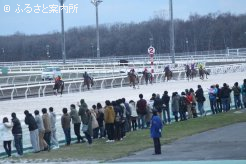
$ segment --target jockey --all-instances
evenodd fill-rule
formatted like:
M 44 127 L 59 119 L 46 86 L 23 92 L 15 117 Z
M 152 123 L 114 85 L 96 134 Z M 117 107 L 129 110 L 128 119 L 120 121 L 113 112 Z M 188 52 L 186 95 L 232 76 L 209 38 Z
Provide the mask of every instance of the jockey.
M 130 71 L 130 73 L 135 74 L 135 71 L 133 67 Z
M 170 71 L 169 65 L 168 65 L 164 68 L 164 72 L 166 72 Z
M 83 75 L 84 78 L 88 78 L 89 76 L 87 72 L 85 70 L 85 73 Z
M 187 63 L 185 66 L 186 70 L 189 70 L 190 68 L 190 67 Z
M 84 79 L 90 79 L 92 82 L 93 80 L 85 70 L 85 73 L 83 75 Z
M 148 70 L 145 66 L 144 72 L 143 70 L 144 73 L 148 73 Z
M 130 71 L 130 73 L 136 77 L 137 77 L 136 73 L 134 68 L 133 67 Z
M 191 70 L 195 70 L 195 63 L 192 63 L 191 66 Z
M 55 83 L 59 83 L 57 82 L 61 81 L 61 77 L 59 76 L 58 75 L 55 79 Z
M 203 70 L 204 68 L 203 69 L 203 64 L 201 63 L 198 64 L 198 69 Z

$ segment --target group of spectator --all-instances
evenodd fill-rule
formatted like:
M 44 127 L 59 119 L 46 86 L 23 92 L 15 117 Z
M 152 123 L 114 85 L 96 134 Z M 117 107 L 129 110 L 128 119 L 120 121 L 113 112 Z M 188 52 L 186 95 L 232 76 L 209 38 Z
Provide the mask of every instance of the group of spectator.
M 33 153 L 37 153 L 41 151 L 50 151 L 50 149 L 55 149 L 59 148 L 59 143 L 56 136 L 56 115 L 54 112 L 52 107 L 49 108 L 49 114 L 46 108 L 42 108 L 42 116 L 40 115 L 38 110 L 33 111 L 35 116 L 34 116 L 27 110 L 24 111 L 25 117 L 25 123 L 28 127 L 30 134 L 30 138 L 31 144 L 33 148 Z M 14 144 L 17 152 L 17 156 L 22 156 L 23 154 L 23 141 L 22 128 L 20 120 L 17 118 L 16 113 L 13 112 L 11 115 L 12 118 L 10 122 L 7 117 L 3 117 L 3 123 L 0 127 L 1 131 L 1 136 L 3 140 L 3 143 L 5 151 L 9 158 L 11 155 L 11 146 L 12 140 L 14 140 Z
M 198 84 L 196 91 L 192 88 L 186 89 L 179 94 L 178 92 L 173 92 L 170 98 L 168 91 L 164 91 L 163 95 L 153 93 L 149 100 L 144 99 L 143 94 L 139 94 L 139 99 L 136 103 L 133 99 L 128 102 L 123 98 L 112 101 L 106 100 L 104 106 L 100 102 L 89 108 L 84 99 L 82 99 L 77 103 L 78 111 L 75 104 L 70 104 L 70 111 L 66 108 L 62 109 L 63 114 L 61 118 L 61 123 L 65 138 L 65 143 L 68 147 L 71 143 L 71 122 L 73 125 L 74 133 L 77 138 L 77 143 L 81 143 L 88 142 L 88 145 L 92 145 L 93 139 L 101 138 L 103 139 L 107 137 L 106 143 L 124 140 L 127 132 L 149 128 L 153 122 L 153 117 L 158 115 L 163 124 L 171 124 L 171 111 L 176 122 L 183 121 L 200 116 L 205 116 L 204 103 L 206 100 L 202 86 Z M 27 110 L 24 111 L 25 116 L 25 123 L 28 127 L 30 132 L 30 138 L 34 153 L 42 151 L 48 151 L 59 148 L 59 144 L 56 135 L 56 115 L 53 108 L 51 106 L 48 110 L 44 107 L 41 111 L 43 116 L 40 115 L 38 110 L 34 110 L 34 116 Z M 220 88 L 218 84 L 214 85 L 207 89 L 212 114 L 216 114 L 220 112 L 228 112 L 231 108 L 231 92 L 233 92 L 235 107 L 237 109 L 246 107 L 246 78 L 240 87 L 237 81 L 231 89 L 225 82 L 221 88 Z M 8 156 L 11 156 L 11 141 L 13 140 L 19 157 L 23 155 L 22 134 L 22 129 L 21 124 L 15 113 L 11 114 L 12 119 L 10 122 L 7 117 L 3 117 L 3 123 L 0 127 L 4 148 Z M 155 144 L 160 145 L 159 140 L 154 140 Z M 158 147 L 156 154 L 161 154 Z M 159 129 L 163 127 L 158 124 Z M 84 136 L 81 135 L 81 130 L 84 134 Z
M 224 86 L 220 88 L 218 84 L 214 85 L 211 86 L 208 92 L 209 93 L 209 97 L 211 108 L 212 113 L 215 114 L 222 112 L 226 112 L 230 110 L 231 108 L 231 92 L 233 92 L 234 103 L 235 109 L 244 108 L 246 107 L 246 79 L 244 79 L 243 85 L 240 87 L 238 83 L 239 82 L 235 82 L 233 87 L 230 88 L 225 82 L 223 85 Z

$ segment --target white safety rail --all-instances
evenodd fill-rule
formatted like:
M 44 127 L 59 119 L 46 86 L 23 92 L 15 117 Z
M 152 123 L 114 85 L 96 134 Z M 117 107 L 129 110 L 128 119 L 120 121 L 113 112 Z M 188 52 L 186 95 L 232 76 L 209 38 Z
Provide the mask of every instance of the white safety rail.
M 71 81 L 71 80 L 75 81 L 83 78 L 83 73 L 86 71 L 93 77 L 95 78 L 107 76 L 118 76 L 124 73 L 126 74 L 130 69 L 134 67 L 137 72 L 142 72 L 145 68 L 141 66 L 120 66 L 122 67 L 117 66 L 113 66 L 109 67 L 108 65 L 108 68 L 100 69 L 95 69 L 75 70 L 62 70 L 62 79 L 66 81 Z M 0 77 L 0 87 L 4 87 L 10 85 L 18 85 L 16 86 L 23 85 L 30 85 L 34 83 L 43 83 L 41 77 L 41 73 L 37 74 L 31 74 L 36 72 L 30 72 L 29 74 L 25 75 L 5 76 Z M 164 67 L 164 65 L 156 65 L 155 68 L 155 72 L 159 72 L 163 71 Z M 171 69 L 174 70 L 180 68 L 177 66 L 172 65 Z
M 237 72 L 246 72 L 246 64 L 244 63 L 240 63 L 242 64 L 235 64 L 223 65 L 217 66 L 212 69 L 211 70 L 211 74 L 223 74 Z
M 246 55 L 246 48 L 241 48 L 239 49 L 227 49 L 227 55 L 230 56 L 235 56 Z
M 21 86 L 14 86 L 2 88 L 0 88 L 0 99 L 10 99 L 12 100 L 16 98 L 26 97 L 24 98 L 33 97 L 41 97 L 53 94 L 53 83 L 42 83 L 40 84 L 29 85 Z M 94 85 L 92 89 L 102 89 L 119 87 L 128 86 L 129 82 L 128 81 L 128 77 L 125 75 L 121 76 L 111 76 L 100 78 L 94 80 Z M 246 71 L 246 64 L 242 63 L 243 64 L 232 64 L 219 66 L 207 67 L 207 70 L 212 74 L 220 74 L 236 72 L 240 71 L 242 72 Z M 78 80 L 76 81 L 66 81 L 65 84 L 65 88 L 64 92 L 67 93 L 78 92 L 87 91 L 86 87 L 83 87 L 83 80 Z M 185 74 L 184 70 L 176 70 L 174 71 L 173 72 L 173 80 L 180 80 L 185 78 Z M 163 79 L 164 73 L 162 72 L 158 72 L 154 73 L 154 81 L 155 83 L 159 83 L 164 81 L 164 77 Z M 142 74 L 139 75 L 140 80 L 140 84 L 144 84 L 144 80 L 143 79 Z
M 4 98 L 13 100 L 15 98 L 24 97 L 26 98 L 35 96 L 36 97 L 41 97 L 53 94 L 53 83 L 44 83 L 42 84 L 29 85 L 21 86 L 14 86 L 10 87 L 0 88 L 0 98 Z M 128 85 L 128 78 L 125 74 L 124 76 L 104 77 L 105 78 L 94 79 L 94 85 L 92 89 L 102 89 L 107 88 L 122 87 Z M 78 81 L 69 81 L 65 82 L 65 88 L 64 92 L 66 93 L 77 92 L 81 92 L 87 90 L 86 87 L 83 87 L 84 83 L 83 79 Z M 154 73 L 154 81 L 157 82 L 161 82 L 163 78 L 164 75 L 161 71 L 161 73 Z M 139 78 L 142 85 L 144 82 L 142 78 L 142 75 L 140 73 Z M 176 76 L 177 78 L 179 73 L 174 72 L 174 74 L 178 74 Z

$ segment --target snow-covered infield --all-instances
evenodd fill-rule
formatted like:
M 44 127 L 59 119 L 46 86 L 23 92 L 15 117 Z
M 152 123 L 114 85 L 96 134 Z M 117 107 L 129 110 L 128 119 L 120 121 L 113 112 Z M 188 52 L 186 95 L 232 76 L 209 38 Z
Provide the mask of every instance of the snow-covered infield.
M 200 84 L 204 90 L 206 92 L 209 87 L 213 84 L 218 84 L 222 87 L 223 83 L 228 83 L 231 88 L 236 81 L 241 85 L 243 83 L 243 79 L 246 79 L 246 72 L 240 72 L 236 73 L 230 73 L 226 74 L 212 75 L 203 81 L 196 77 L 193 81 L 182 80 L 176 81 L 172 80 L 168 82 L 158 83 L 151 85 L 141 85 L 139 89 L 134 89 L 131 87 L 116 88 L 112 89 L 96 90 L 86 91 L 88 92 L 66 94 L 61 97 L 59 96 L 51 96 L 36 98 L 23 99 L 8 101 L 4 101 L 0 102 L 0 122 L 2 122 L 3 117 L 7 117 L 11 120 L 11 113 L 14 112 L 16 113 L 18 118 L 22 121 L 23 135 L 23 143 L 24 147 L 30 147 L 30 142 L 28 129 L 24 122 L 24 110 L 29 110 L 34 116 L 34 110 L 41 110 L 42 108 L 46 108 L 53 107 L 57 115 L 57 134 L 59 141 L 64 140 L 64 135 L 62 130 L 61 125 L 60 119 L 62 114 L 62 108 L 66 107 L 69 111 L 70 104 L 75 104 L 84 98 L 89 107 L 99 102 L 104 106 L 105 100 L 114 100 L 125 97 L 127 101 L 132 100 L 136 101 L 139 99 L 138 96 L 141 92 L 143 94 L 145 99 L 149 100 L 153 92 L 154 93 L 159 93 L 161 96 L 166 89 L 170 95 L 175 91 L 180 92 L 192 88 L 195 90 L 197 89 L 197 85 Z M 4 152 L 3 145 L 0 135 L 0 152 Z M 208 99 L 205 104 L 205 108 L 209 110 L 209 104 Z M 71 131 L 74 138 L 75 136 L 72 129 Z M 15 150 L 14 145 L 12 150 Z

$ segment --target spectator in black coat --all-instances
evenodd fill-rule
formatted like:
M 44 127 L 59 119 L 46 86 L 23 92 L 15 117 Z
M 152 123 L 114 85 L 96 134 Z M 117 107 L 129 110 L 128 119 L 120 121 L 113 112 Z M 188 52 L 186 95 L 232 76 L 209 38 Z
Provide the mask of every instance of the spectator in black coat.
M 241 107 L 243 109 L 241 98 L 241 89 L 238 84 L 238 82 L 235 82 L 233 87 L 232 88 L 233 93 L 234 97 L 235 109 L 239 109 Z
M 187 108 L 187 104 L 188 102 L 187 101 L 185 92 L 182 92 L 179 100 L 179 107 L 180 121 L 184 121 L 187 120 L 186 116 Z
M 164 93 L 162 97 L 163 107 L 163 117 L 164 123 L 169 123 L 169 125 L 171 121 L 170 116 L 169 104 L 170 100 L 170 96 L 168 95 L 168 91 L 164 91 Z
M 101 103 L 97 103 L 98 116 L 97 119 L 99 127 L 100 134 L 100 138 L 105 138 L 105 134 L 104 121 L 104 111 L 102 106 Z
M 121 129 L 121 125 L 123 116 L 123 109 L 121 108 L 119 100 L 115 101 L 112 101 L 112 104 L 114 108 L 115 114 L 115 140 L 122 140 L 121 135 L 122 137 L 121 131 L 122 133 Z
M 202 116 L 205 114 L 204 107 L 204 103 L 205 99 L 203 90 L 200 84 L 199 86 L 198 84 L 198 88 L 196 92 L 195 93 L 196 98 L 198 105 L 198 109 L 200 113 L 201 117 Z
M 129 105 L 130 104 L 126 102 L 125 98 L 122 98 L 122 103 L 124 103 L 126 111 L 125 110 L 126 114 L 126 118 L 125 127 L 125 131 L 127 132 L 131 131 L 131 111 Z
M 14 137 L 14 141 L 17 153 L 19 154 L 17 155 L 21 155 L 19 156 L 23 155 L 23 146 L 22 133 L 22 129 L 21 124 L 19 120 L 16 116 L 16 113 L 12 113 L 11 115 L 12 117 L 12 121 L 13 125 L 12 129 L 12 133 Z
M 229 111 L 230 107 L 230 96 L 231 90 L 227 84 L 225 83 L 224 83 L 222 88 L 221 89 L 221 98 L 223 111 L 225 112 Z
M 216 107 L 219 113 L 220 112 L 221 113 L 222 112 L 222 108 L 221 95 L 221 87 L 220 89 L 219 84 L 215 84 L 217 85 L 215 86 L 217 90 L 216 99 Z
M 160 96 L 161 95 L 157 94 L 155 100 L 154 98 L 154 102 L 153 106 L 156 111 L 157 109 L 157 112 L 163 122 L 162 112 L 163 108 L 163 102 L 161 98 L 160 100 Z
M 40 152 L 39 139 L 39 134 L 38 127 L 36 123 L 35 118 L 31 115 L 33 114 L 30 114 L 28 110 L 25 110 L 24 113 L 26 115 L 25 120 L 25 124 L 29 126 L 28 127 L 30 132 L 30 138 L 32 146 L 34 150 L 34 153 Z

